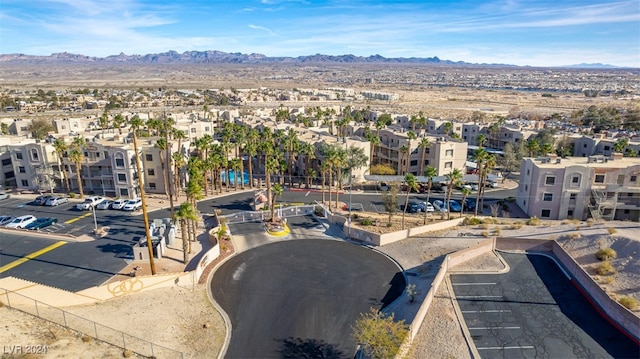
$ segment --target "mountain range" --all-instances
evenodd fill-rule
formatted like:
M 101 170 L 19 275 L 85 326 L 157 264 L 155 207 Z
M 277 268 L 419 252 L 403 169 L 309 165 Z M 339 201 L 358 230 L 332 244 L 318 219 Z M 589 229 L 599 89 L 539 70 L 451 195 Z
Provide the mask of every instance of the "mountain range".
M 462 65 L 491 66 L 517 66 L 505 64 L 477 64 L 460 61 L 442 60 L 437 57 L 419 58 L 415 57 L 405 58 L 386 58 L 380 55 L 372 55 L 367 57 L 351 55 L 328 55 L 318 54 L 306 56 L 290 57 L 269 57 L 265 55 L 256 53 L 247 54 L 239 53 L 229 53 L 215 50 L 199 51 L 186 51 L 181 53 L 172 50 L 164 53 L 140 55 L 127 55 L 123 53 L 104 57 L 95 57 L 65 52 L 52 54 L 47 56 L 19 54 L 0 54 L 0 63 L 41 64 L 61 64 L 86 63 L 115 64 L 119 63 L 136 64 L 225 64 L 229 63 L 238 64 L 265 64 L 288 63 L 296 64 L 307 63 L 375 63 Z M 583 68 L 615 68 L 615 66 L 604 64 L 581 64 L 564 66 L 562 67 Z

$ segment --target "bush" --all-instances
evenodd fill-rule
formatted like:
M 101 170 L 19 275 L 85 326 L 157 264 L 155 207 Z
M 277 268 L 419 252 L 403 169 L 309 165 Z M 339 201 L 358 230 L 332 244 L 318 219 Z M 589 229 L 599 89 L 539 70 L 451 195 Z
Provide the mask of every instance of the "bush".
M 485 223 L 483 223 L 479 226 L 480 228 L 481 229 L 489 229 L 489 224 Z
M 609 260 L 608 260 L 601 262 L 596 268 L 596 273 L 600 275 L 611 275 L 616 273 L 615 269 Z
M 588 219 L 586 223 L 588 227 L 592 227 L 594 224 L 594 223 L 593 219 Z
M 494 235 L 499 236 L 503 235 L 502 234 L 502 229 L 498 227 L 494 228 Z
M 482 234 L 481 235 L 484 237 L 489 237 L 490 233 L 488 231 L 484 231 L 480 233 Z
M 368 218 L 363 218 L 360 222 L 361 225 L 364 226 L 369 226 L 373 225 L 373 223 L 372 219 Z
M 612 227 L 609 227 L 608 229 L 608 233 L 613 235 L 613 234 L 617 233 L 617 229 Z
M 526 221 L 527 226 L 528 225 L 533 226 L 537 226 L 541 224 L 541 220 L 538 217 L 534 216 L 530 218 Z
M 316 206 L 314 209 L 314 214 L 319 217 L 324 217 L 325 215 L 324 209 L 320 206 Z
M 69 195 L 69 197 L 73 199 L 74 198 L 76 197 L 76 194 L 72 192 L 70 192 Z
M 638 300 L 633 297 L 627 296 L 623 296 L 625 297 L 621 297 L 618 301 L 621 305 L 625 306 L 627 309 L 634 310 L 638 309 L 639 305 L 639 304 Z
M 608 261 L 617 257 L 617 253 L 614 249 L 610 248 L 604 248 L 599 250 L 596 254 L 596 256 L 599 260 L 604 261 Z
M 522 224 L 520 223 L 514 223 L 509 226 L 509 229 L 513 230 L 520 229 L 522 228 Z
M 477 225 L 482 223 L 482 221 L 480 218 L 474 217 L 466 217 L 463 221 L 463 225 Z

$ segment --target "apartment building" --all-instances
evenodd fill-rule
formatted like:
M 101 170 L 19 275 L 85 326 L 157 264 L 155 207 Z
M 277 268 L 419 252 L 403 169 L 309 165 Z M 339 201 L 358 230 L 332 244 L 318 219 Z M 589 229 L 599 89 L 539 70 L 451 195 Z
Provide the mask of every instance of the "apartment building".
M 527 215 L 552 220 L 573 219 L 585 220 L 589 218 L 612 220 L 625 220 L 640 221 L 640 158 L 624 158 L 620 153 L 614 153 L 611 157 L 601 156 L 558 158 L 554 156 L 539 158 L 525 158 L 522 162 L 520 180 L 516 202 Z

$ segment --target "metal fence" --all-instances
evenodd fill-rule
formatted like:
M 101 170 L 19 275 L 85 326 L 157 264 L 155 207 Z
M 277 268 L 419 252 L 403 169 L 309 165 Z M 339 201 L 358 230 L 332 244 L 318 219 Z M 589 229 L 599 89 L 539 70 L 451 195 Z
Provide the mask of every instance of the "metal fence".
M 239 212 L 223 216 L 219 216 L 219 218 L 225 218 L 228 224 L 238 223 L 257 222 L 271 219 L 271 210 L 265 210 L 263 211 L 249 211 Z M 281 208 L 276 208 L 275 211 L 276 215 L 282 218 L 299 216 L 310 215 L 314 212 L 315 205 L 303 205 L 301 206 L 296 206 Z
M 0 299 L 3 302 L 10 308 L 29 314 L 91 337 L 101 341 L 132 352 L 145 357 L 164 358 L 178 358 L 183 359 L 183 353 L 151 342 L 84 318 L 17 293 L 9 291 L 5 289 L 0 289 L 5 292 Z

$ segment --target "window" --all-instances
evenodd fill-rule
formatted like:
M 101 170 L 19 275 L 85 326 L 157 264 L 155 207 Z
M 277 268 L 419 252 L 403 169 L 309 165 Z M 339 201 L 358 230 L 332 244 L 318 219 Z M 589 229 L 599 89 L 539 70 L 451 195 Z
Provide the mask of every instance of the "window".
M 580 183 L 580 176 L 573 176 L 571 182 L 572 185 L 579 185 Z
M 21 180 L 21 182 L 22 186 L 27 187 L 29 186 L 28 181 L 29 180 L 23 180 L 25 179 Z
M 624 177 L 626 177 L 622 174 L 620 174 L 619 176 L 618 174 L 617 180 L 617 184 L 622 186 L 624 183 Z
M 631 176 L 630 177 L 630 182 L 634 183 L 635 182 L 637 181 L 637 176 L 633 175 Z
M 624 212 L 624 214 L 629 214 L 630 212 L 630 210 L 629 209 L 625 209 Z
M 18 151 L 17 153 L 16 151 L 16 158 L 20 160 L 22 160 L 23 159 L 22 152 Z
M 205 128 L 206 133 L 207 132 L 211 131 L 210 130 L 210 129 L 207 125 Z
M 155 176 L 155 173 L 154 169 L 148 169 L 148 175 L 151 176 Z
M 606 145 L 604 147 L 604 151 L 609 151 L 610 150 L 610 146 Z
M 587 148 L 587 144 L 585 144 L 584 143 L 583 148 Z
M 151 182 L 150 181 L 149 186 L 151 190 L 155 190 L 156 188 L 156 184 Z
M 524 189 L 526 191 L 528 191 L 528 186 L 526 183 Z
M 32 160 L 37 161 L 38 159 L 38 153 L 36 149 L 32 149 L 31 152 L 31 154 Z
M 541 210 L 541 218 L 549 218 L 550 216 L 550 212 L 552 212 L 548 209 L 545 209 Z
M 453 149 L 448 149 L 450 150 L 446 150 L 445 155 L 447 157 L 453 157 Z
M 26 173 L 25 167 L 24 166 L 20 166 L 18 167 L 19 173 Z
M 526 174 L 529 175 L 530 175 L 530 169 L 527 169 L 527 170 Z
M 553 199 L 553 194 L 551 193 L 544 193 L 543 196 L 543 201 L 552 201 Z
M 628 198 L 629 197 L 633 197 L 633 193 L 629 192 L 631 193 L 627 193 Z
M 190 129 L 191 133 L 196 133 L 196 128 L 192 128 Z
M 117 174 L 117 176 L 118 182 L 125 183 L 126 183 L 127 179 L 126 178 L 126 174 L 121 173 Z
M 418 160 L 411 160 L 410 162 L 410 166 L 416 166 L 418 164 Z
M 11 159 L 7 158 L 5 159 L 3 159 L 2 162 L 2 166 L 10 165 L 11 163 Z
M 570 199 L 573 200 L 577 199 L 577 194 L 575 193 L 571 193 L 570 195 Z
M 526 200 L 523 200 L 523 205 L 527 206 L 526 205 Z
M 555 176 L 547 176 L 545 179 L 545 185 L 549 185 L 551 186 L 555 185 Z
M 153 161 L 153 157 L 152 154 L 146 154 L 145 157 L 146 157 L 146 161 Z
M 117 168 L 124 168 L 125 166 L 124 159 L 122 154 L 116 154 L 115 159 L 115 163 Z
M 605 175 L 596 175 L 595 177 L 595 181 L 593 182 L 598 183 L 604 183 L 604 181 Z
M 120 191 L 120 196 L 124 197 L 128 197 L 128 189 L 124 188 L 121 188 Z
M 445 164 L 444 168 L 452 168 L 452 162 L 445 162 Z
M 567 211 L 567 215 L 568 217 L 572 217 L 573 216 L 573 212 L 575 212 L 571 209 Z

